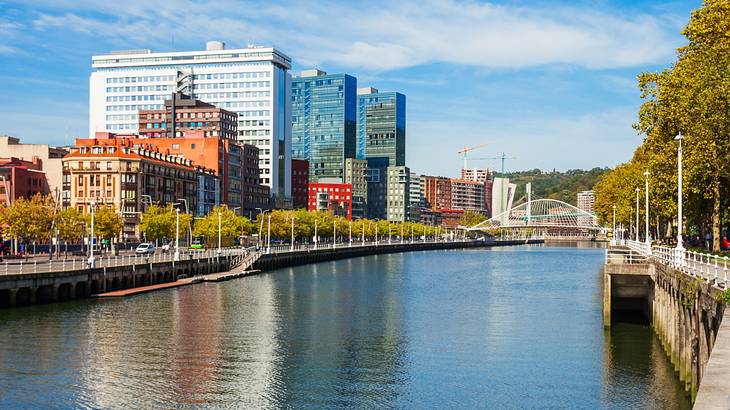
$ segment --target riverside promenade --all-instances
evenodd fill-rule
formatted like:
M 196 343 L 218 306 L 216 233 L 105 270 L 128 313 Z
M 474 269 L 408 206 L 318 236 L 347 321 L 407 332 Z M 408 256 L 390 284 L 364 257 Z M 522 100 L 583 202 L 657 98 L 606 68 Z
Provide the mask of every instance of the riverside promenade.
M 102 296 L 107 297 L 127 296 L 152 291 L 193 284 L 205 281 L 219 281 L 276 268 L 368 255 L 411 251 L 503 246 L 544 243 L 542 239 L 512 239 L 508 240 L 483 240 L 395 241 L 327 243 L 316 247 L 312 245 L 279 245 L 258 250 L 241 248 L 212 249 L 205 251 L 184 251 L 176 259 L 173 253 L 144 256 L 121 256 L 100 258 L 92 269 L 82 260 L 58 261 L 28 265 L 6 264 L 0 272 L 0 307 L 13 307 L 43 303 L 60 302 L 73 299 Z
M 695 409 L 730 409 L 730 321 L 723 320 L 730 283 L 729 258 L 634 241 L 624 241 L 611 244 L 606 253 L 606 263 L 604 271 L 604 327 L 609 328 L 615 319 L 628 312 L 643 319 L 652 326 L 686 390 L 692 397 Z

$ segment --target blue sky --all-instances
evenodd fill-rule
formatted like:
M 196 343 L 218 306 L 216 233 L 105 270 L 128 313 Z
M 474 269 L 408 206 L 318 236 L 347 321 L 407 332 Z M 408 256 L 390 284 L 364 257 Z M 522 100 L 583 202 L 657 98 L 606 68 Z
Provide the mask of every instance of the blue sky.
M 96 0 L 0 1 L 0 84 L 2 88 L 0 134 L 15 135 L 26 141 L 63 145 L 87 133 L 89 57 L 117 49 L 148 48 L 158 51 L 203 49 L 206 40 L 223 40 L 232 48 L 252 43 L 278 47 L 294 59 L 294 72 L 315 66 L 329 72 L 346 72 L 357 77 L 359 86 L 373 86 L 383 91 L 399 91 L 407 94 L 407 164 L 416 172 L 455 176 L 461 163 L 457 152 L 461 146 L 487 142 L 491 145 L 474 152 L 473 157 L 493 157 L 504 151 L 517 159 L 506 162 L 508 170 L 590 168 L 596 166 L 613 166 L 628 159 L 641 140 L 631 127 L 641 102 L 634 77 L 640 72 L 658 70 L 674 61 L 675 49 L 685 42 L 679 33 L 700 1 L 503 1 L 409 0 L 374 2 L 343 2 L 316 0 L 297 2 L 256 1 L 132 0 L 101 2 Z M 474 161 L 472 165 L 498 166 L 498 162 Z

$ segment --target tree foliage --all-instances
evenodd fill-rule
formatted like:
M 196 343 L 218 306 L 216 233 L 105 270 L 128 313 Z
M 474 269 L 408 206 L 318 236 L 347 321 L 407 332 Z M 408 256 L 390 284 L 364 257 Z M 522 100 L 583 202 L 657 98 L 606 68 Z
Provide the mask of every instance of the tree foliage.
M 683 153 L 683 204 L 686 227 L 697 232 L 712 232 L 714 249 L 719 251 L 722 214 L 728 203 L 730 169 L 730 54 L 730 0 L 705 0 L 702 8 L 693 12 L 690 20 L 683 32 L 689 43 L 678 49 L 676 63 L 660 72 L 644 73 L 638 77 L 640 91 L 645 101 L 641 107 L 635 128 L 646 138 L 635 154 L 630 163 L 620 166 L 605 176 L 597 186 L 596 206 L 602 219 L 606 221 L 608 208 L 615 204 L 620 210 L 622 221 L 626 221 L 625 204 L 632 189 L 642 184 L 635 177 L 627 178 L 627 170 L 632 170 L 632 176 L 639 170 L 647 169 L 651 172 L 650 197 L 652 208 L 660 217 L 669 221 L 676 219 L 677 165 L 677 143 L 674 138 L 680 133 L 684 134 Z
M 111 239 L 119 236 L 123 225 L 123 221 L 120 215 L 114 208 L 100 205 L 94 209 L 94 235 L 99 238 L 104 239 Z M 86 216 L 87 220 L 87 226 L 91 227 L 91 213 Z
M 10 207 L 4 207 L 2 212 L 0 212 L 0 224 L 4 226 L 4 236 L 8 238 L 17 238 L 26 243 L 28 243 L 48 240 L 51 233 L 51 228 L 55 215 L 55 204 L 50 196 L 44 196 L 39 193 L 30 198 L 19 198 L 14 200 Z
M 177 213 L 175 209 L 170 205 L 163 207 L 157 204 L 152 204 L 142 215 L 140 229 L 147 241 L 155 241 L 165 239 L 170 240 L 174 240 L 178 229 Z M 179 220 L 180 235 L 184 237 L 190 223 L 192 219 L 190 215 L 185 213 L 180 213 Z
M 210 246 L 217 246 L 219 227 L 219 213 L 220 215 L 221 246 L 232 246 L 236 238 L 252 231 L 253 227 L 252 223 L 247 218 L 238 215 L 232 210 L 224 206 L 216 206 L 208 215 L 201 219 L 197 220 L 194 225 L 193 232 L 194 236 L 203 236 Z
M 532 184 L 532 194 L 533 198 L 557 199 L 570 204 L 576 205 L 577 199 L 577 193 L 583 191 L 591 189 L 602 175 L 608 171 L 608 168 L 594 168 L 590 170 L 582 170 L 576 169 L 563 172 L 556 171 L 546 172 L 537 169 L 525 171 L 506 173 L 511 182 L 517 184 L 517 190 L 515 194 L 515 203 L 518 203 L 522 199 L 526 200 L 525 186 L 528 182 Z

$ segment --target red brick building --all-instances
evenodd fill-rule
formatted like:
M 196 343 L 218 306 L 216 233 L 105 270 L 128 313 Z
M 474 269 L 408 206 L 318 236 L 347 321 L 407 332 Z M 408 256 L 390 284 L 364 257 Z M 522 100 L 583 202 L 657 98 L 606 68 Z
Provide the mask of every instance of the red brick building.
M 329 211 L 335 215 L 345 217 L 350 221 L 352 218 L 352 188 L 351 184 L 332 183 L 309 183 L 308 206 L 308 211 Z
M 175 93 L 173 99 L 165 100 L 165 110 L 139 110 L 139 135 L 145 137 L 186 137 L 190 131 L 197 131 L 202 133 L 204 137 L 218 137 L 232 140 L 236 140 L 237 124 L 237 114 L 193 98 L 181 93 Z M 172 121 L 173 115 L 177 120 Z
M 34 157 L 32 161 L 27 161 L 14 157 L 9 158 L 0 158 L 0 204 L 8 205 L 14 200 L 23 197 L 27 198 L 39 193 L 44 195 L 49 193 L 49 188 L 45 173 L 41 170 L 42 166 L 39 158 Z
M 292 174 L 291 181 L 293 202 L 293 206 L 295 209 L 302 208 L 308 208 L 308 188 L 309 184 L 308 180 L 309 174 L 309 164 L 307 160 L 296 159 L 292 159 Z

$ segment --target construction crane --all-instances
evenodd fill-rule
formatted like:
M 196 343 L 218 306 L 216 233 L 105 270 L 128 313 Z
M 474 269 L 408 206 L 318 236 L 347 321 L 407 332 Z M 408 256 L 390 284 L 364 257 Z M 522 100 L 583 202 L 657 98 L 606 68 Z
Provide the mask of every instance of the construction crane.
M 501 177 L 504 178 L 505 172 L 505 160 L 509 160 L 516 159 L 515 157 L 507 157 L 505 153 L 504 152 L 498 157 L 490 157 L 476 158 L 472 158 L 472 160 L 501 160 Z
M 487 143 L 479 144 L 472 147 L 468 147 L 465 145 L 462 150 L 458 151 L 458 154 L 462 154 L 463 156 L 463 169 L 468 169 L 467 164 L 467 153 L 476 149 L 484 147 L 490 144 L 489 143 L 488 141 Z

